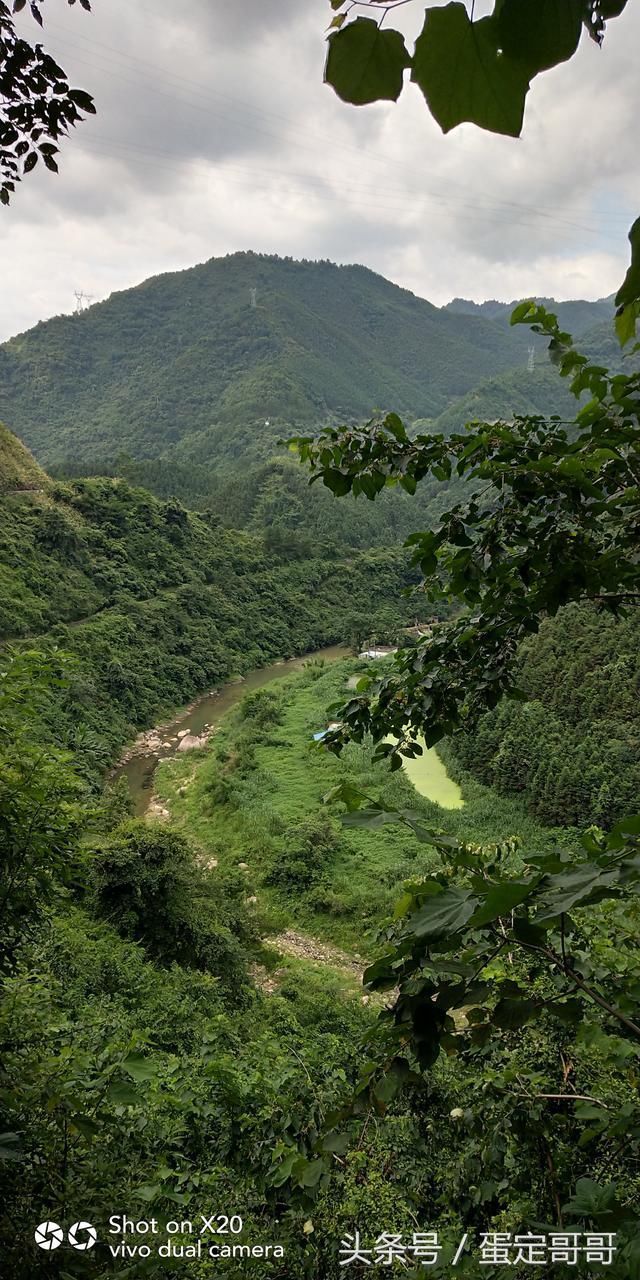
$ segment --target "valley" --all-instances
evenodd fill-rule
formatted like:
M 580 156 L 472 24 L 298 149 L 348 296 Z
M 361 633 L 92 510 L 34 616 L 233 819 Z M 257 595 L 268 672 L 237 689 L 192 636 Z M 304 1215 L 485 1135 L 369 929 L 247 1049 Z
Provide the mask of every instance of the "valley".
M 82 313 L 50 320 L 0 347 L 0 646 L 0 817 L 8 886 L 0 906 L 3 969 L 1 1098 L 9 1101 L 0 1187 L 14 1217 L 28 1212 L 45 1222 L 73 1203 L 97 1226 L 96 1277 L 124 1274 L 104 1245 L 107 1206 L 124 1205 L 163 1224 L 213 1204 L 234 1209 L 242 1242 L 282 1237 L 286 1257 L 265 1259 L 261 1274 L 281 1280 L 336 1280 L 343 1273 L 337 1246 L 351 1235 L 437 1233 L 446 1269 L 463 1235 L 610 1220 L 580 1209 L 581 1184 L 613 1181 L 626 1207 L 638 1202 L 637 1171 L 620 1138 L 635 1122 L 638 1048 L 629 1035 L 638 967 L 634 864 L 628 850 L 640 781 L 638 608 L 632 586 L 608 610 L 559 592 L 543 619 L 517 632 L 509 697 L 481 699 L 492 668 L 478 670 L 472 640 L 494 546 L 491 534 L 474 560 L 478 508 L 465 506 L 496 480 L 490 465 L 469 483 L 452 464 L 411 476 L 413 453 L 485 416 L 490 444 L 519 415 L 575 417 L 577 402 L 544 359 L 538 337 L 530 369 L 526 334 L 509 326 L 506 303 L 433 305 L 363 269 L 240 253 L 124 291 Z M 326 446 L 335 491 L 314 482 L 282 441 L 327 427 L 358 432 L 375 407 L 406 414 L 408 439 L 392 416 L 385 430 L 409 459 L 403 471 L 363 470 L 377 501 L 343 499 L 353 460 Z M 430 747 L 392 769 L 354 718 L 374 699 L 391 717 L 379 743 L 391 751 L 407 724 L 408 695 L 393 686 L 396 670 L 406 673 Z M 607 350 L 611 301 L 561 304 L 595 358 Z M 598 445 L 578 479 L 573 454 L 558 472 L 576 511 L 617 454 Z M 548 485 L 552 464 L 528 444 L 527 465 L 514 468 L 525 514 Z M 450 534 L 441 564 L 403 542 L 417 528 L 436 532 L 444 519 Z M 7 1251 L 9 1280 L 31 1280 L 31 1259 L 16 1238 Z M 532 567 L 497 547 L 515 599 Z M 215 1266 L 231 1278 L 256 1275 L 252 1260 L 226 1259 Z M 337 755 L 321 742 L 331 724 L 352 732 Z M 459 629 L 460 668 L 447 665 L 447 637 Z M 504 458 L 489 513 L 504 509 Z M 562 890 L 561 910 L 529 899 Z M 81 1280 L 83 1259 L 66 1259 L 64 1275 Z M 444 585 L 429 595 L 423 584 L 437 566 Z M 471 1244 L 459 1272 L 477 1280 Z M 186 1273 L 195 1280 L 209 1274 L 195 1257 Z M 502 615 L 488 634 L 499 654 Z M 14 1157 L 22 1166 L 19 1190 L 10 1176 Z M 382 646 L 397 659 L 361 656 Z M 184 1276 L 169 1264 L 149 1275 Z M 428 736 L 437 713 L 447 732 Z

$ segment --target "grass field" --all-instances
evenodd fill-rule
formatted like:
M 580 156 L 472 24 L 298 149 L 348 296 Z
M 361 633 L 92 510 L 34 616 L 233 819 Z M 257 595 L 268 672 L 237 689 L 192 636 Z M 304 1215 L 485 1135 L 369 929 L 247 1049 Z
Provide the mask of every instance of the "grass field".
M 155 789 L 176 825 L 187 834 L 210 864 L 214 859 L 224 873 L 238 872 L 246 878 L 247 896 L 254 899 L 262 931 L 269 935 L 294 927 L 366 961 L 374 952 L 378 930 L 389 916 L 406 880 L 426 875 L 440 862 L 432 847 L 418 843 L 408 829 L 388 825 L 381 832 L 341 828 L 339 807 L 323 805 L 323 796 L 338 783 L 347 779 L 374 798 L 419 809 L 430 827 L 452 832 L 471 842 L 482 843 L 519 835 L 524 850 L 549 846 L 556 836 L 536 825 L 517 802 L 500 797 L 467 776 L 456 774 L 464 802 L 461 808 L 445 808 L 419 795 L 404 772 L 391 774 L 386 765 L 372 762 L 372 746 L 351 744 L 338 759 L 313 742 L 313 733 L 325 727 L 330 716 L 328 709 L 347 694 L 347 680 L 362 668 L 356 658 L 326 666 L 311 664 L 304 672 L 251 696 L 226 716 L 207 750 L 181 755 L 159 766 Z M 447 803 L 456 792 L 442 765 Z

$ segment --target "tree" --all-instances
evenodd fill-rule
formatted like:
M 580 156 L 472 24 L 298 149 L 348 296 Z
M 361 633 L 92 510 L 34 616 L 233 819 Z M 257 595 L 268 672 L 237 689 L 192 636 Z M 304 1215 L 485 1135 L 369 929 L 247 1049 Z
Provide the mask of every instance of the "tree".
M 551 355 L 576 394 L 589 389 L 592 397 L 572 423 L 519 416 L 512 423 L 474 424 L 451 436 L 420 434 L 412 437 L 394 413 L 359 428 L 326 428 L 318 438 L 300 437 L 291 442 L 312 472 L 311 483 L 320 479 L 335 495 L 362 494 L 372 500 L 386 487 L 399 485 L 411 494 L 426 478 L 441 483 L 465 476 L 464 496 L 444 511 L 436 528 L 414 533 L 407 540 L 413 562 L 424 575 L 424 592 L 433 603 L 445 600 L 456 604 L 458 616 L 410 649 L 399 652 L 394 670 L 345 706 L 341 727 L 327 743 L 338 749 L 349 737 L 360 741 L 369 732 L 377 740 L 377 757 L 390 756 L 392 767 L 401 767 L 403 746 L 421 732 L 428 747 L 497 704 L 501 697 L 524 698 L 514 680 L 514 661 L 520 641 L 538 629 L 541 619 L 573 601 L 590 600 L 615 614 L 640 598 L 640 566 L 637 553 L 640 522 L 640 373 L 610 376 L 603 367 L 590 364 L 544 308 L 525 302 L 515 309 L 511 323 L 531 322 L 535 331 L 549 335 Z M 383 741 L 392 734 L 398 745 Z
M 82 113 L 96 113 L 92 97 L 83 90 L 71 88 L 64 71 L 39 43 L 32 45 L 17 34 L 12 15 L 25 9 L 28 0 L 14 0 L 12 12 L 7 2 L 0 0 L 0 202 L 7 205 L 20 177 L 32 171 L 40 159 L 51 172 L 58 172 L 56 157 L 59 149 L 56 145 L 68 130 L 84 118 Z M 36 22 L 43 26 L 41 7 L 45 0 L 31 0 L 30 10 Z M 90 10 L 90 0 L 78 0 L 84 10 Z M 77 0 L 68 0 L 73 5 Z
M 80 801 L 85 790 L 74 768 L 72 756 L 42 739 L 38 721 L 52 689 L 65 684 L 60 660 L 32 652 L 5 655 L 4 668 L 0 673 L 0 911 L 0 973 L 12 970 L 16 953 L 34 920 L 79 876 L 78 842 L 84 821 Z

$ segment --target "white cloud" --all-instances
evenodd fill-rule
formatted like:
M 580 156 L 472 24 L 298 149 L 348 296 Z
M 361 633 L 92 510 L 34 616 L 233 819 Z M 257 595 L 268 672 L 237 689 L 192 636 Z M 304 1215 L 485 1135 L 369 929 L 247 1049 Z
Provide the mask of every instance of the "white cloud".
M 498 138 L 466 125 L 444 138 L 414 85 L 407 84 L 399 103 L 360 109 L 345 107 L 322 82 L 323 34 L 330 13 L 326 0 L 182 0 L 153 0 L 152 5 L 112 0 L 90 13 L 51 4 L 45 39 L 75 83 L 93 91 L 100 111 L 64 143 L 59 177 L 36 171 L 25 180 L 1 222 L 3 269 L 0 287 L 0 337 L 9 336 L 50 315 L 73 308 L 75 288 L 99 298 L 151 275 L 239 249 L 361 262 L 439 304 L 458 293 L 478 299 L 536 294 L 602 296 L 618 286 L 627 262 L 626 230 L 640 204 L 640 179 L 635 172 L 633 124 L 640 108 L 640 90 L 632 56 L 640 33 L 640 16 L 633 7 L 609 28 L 603 51 L 584 37 L 577 57 L 533 83 L 522 140 Z M 407 30 L 415 32 L 421 21 L 418 5 L 401 10 Z

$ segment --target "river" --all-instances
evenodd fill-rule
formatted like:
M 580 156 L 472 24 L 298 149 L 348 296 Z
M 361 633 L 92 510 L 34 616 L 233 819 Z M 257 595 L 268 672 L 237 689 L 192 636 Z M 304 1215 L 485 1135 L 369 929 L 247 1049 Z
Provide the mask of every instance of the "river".
M 271 682 L 301 670 L 307 662 L 321 659 L 328 662 L 349 656 L 351 651 L 344 646 L 336 645 L 250 671 L 241 681 L 227 683 L 215 692 L 207 692 L 193 704 L 189 710 L 178 713 L 173 720 L 164 722 L 159 732 L 164 744 L 160 750 L 142 751 L 113 770 L 111 780 L 116 781 L 123 776 L 127 779 L 136 816 L 142 816 L 148 808 L 151 798 L 154 774 L 159 761 L 173 756 L 177 750 L 177 734 L 184 730 L 197 736 L 207 727 L 215 726 L 226 712 L 243 698 L 246 694 Z

